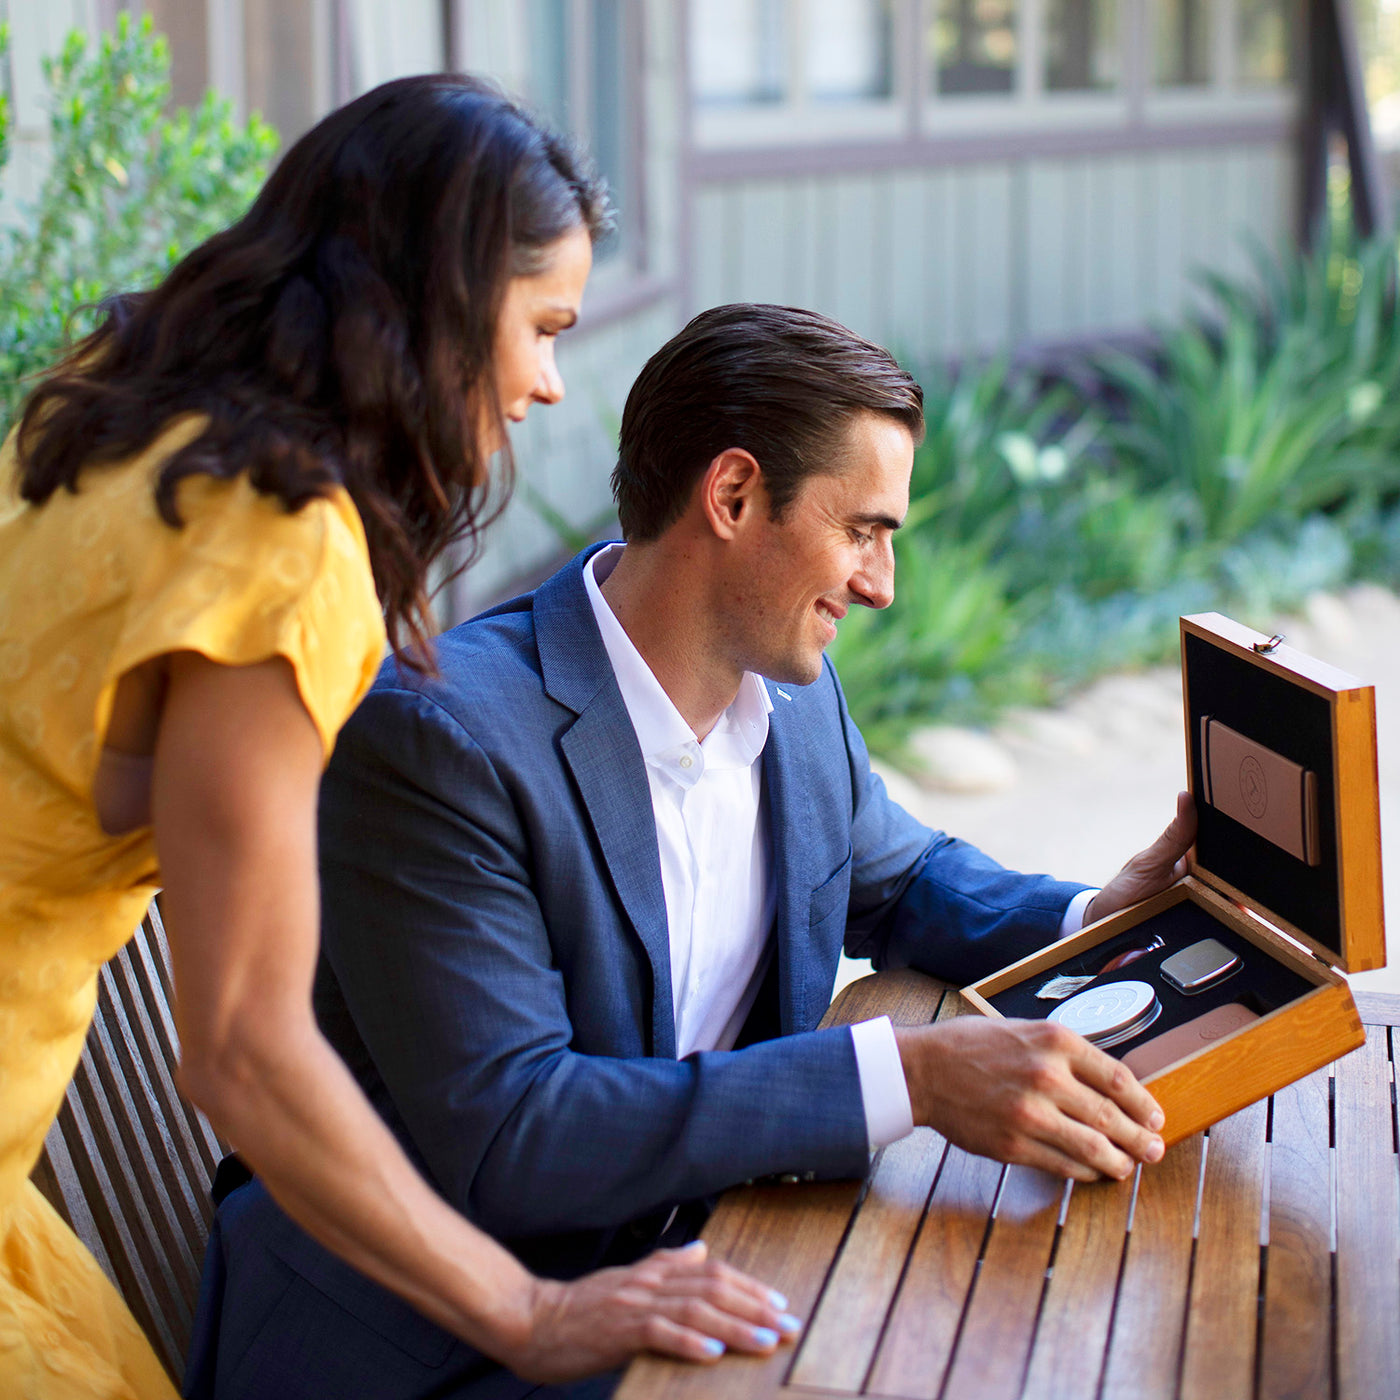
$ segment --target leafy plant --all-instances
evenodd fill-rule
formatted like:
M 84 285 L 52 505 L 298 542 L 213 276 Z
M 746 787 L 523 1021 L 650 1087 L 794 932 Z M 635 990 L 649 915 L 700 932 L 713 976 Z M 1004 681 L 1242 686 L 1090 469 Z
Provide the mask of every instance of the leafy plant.
M 947 538 L 992 543 L 1006 536 L 1025 509 L 1033 509 L 1041 492 L 1054 493 L 1068 483 L 1097 430 L 1093 421 L 1081 415 L 1065 386 L 1043 387 L 1031 373 L 1013 370 L 1005 357 L 968 368 L 955 375 L 925 374 L 925 438 L 915 455 L 908 526 L 916 530 L 932 520 Z
M 113 32 L 102 35 L 94 52 L 81 32 L 70 33 L 59 56 L 44 63 L 50 109 L 50 165 L 34 207 L 21 210 L 17 226 L 0 233 L 0 430 L 7 428 L 30 385 L 29 380 L 59 357 L 71 337 L 81 336 L 93 323 L 95 303 L 112 293 L 144 287 L 159 279 L 185 252 L 240 216 L 260 187 L 276 143 L 275 132 L 255 115 L 244 125 L 235 121 L 230 103 L 209 93 L 196 109 L 170 112 L 169 52 L 165 40 L 155 34 L 149 16 L 136 23 L 123 11 Z M 7 154 L 8 110 L 0 110 L 0 168 Z
M 1183 488 L 1190 494 L 1197 536 L 1222 545 L 1244 538 L 1275 516 L 1300 519 L 1313 510 L 1335 506 L 1359 492 L 1389 491 L 1400 482 L 1400 461 L 1393 450 L 1400 439 L 1400 336 L 1394 314 L 1395 246 L 1379 245 L 1280 264 L 1258 257 L 1261 291 L 1213 277 L 1217 318 L 1163 332 L 1156 365 L 1117 351 L 1095 358 L 1106 385 L 1125 405 L 1121 418 L 1106 429 L 1106 446 L 1120 467 L 1149 488 Z
M 1397 245 L 1390 240 L 1357 245 L 1343 223 L 1316 256 L 1272 258 L 1256 249 L 1252 279 L 1207 278 L 1213 311 L 1201 320 L 1161 329 L 1151 354 L 1102 351 L 1071 367 L 1075 381 L 1096 387 L 1089 394 L 997 360 L 959 375 L 926 377 L 928 436 L 915 458 L 911 511 L 897 544 L 896 602 L 883 614 L 851 613 L 832 649 L 854 713 L 873 747 L 897 755 L 912 728 L 933 718 L 985 721 L 1006 701 L 1049 698 L 1107 671 L 1169 658 L 1175 652 L 1178 614 L 1217 607 L 1260 619 L 1361 574 L 1400 584 L 1400 324 L 1397 314 Z
M 0 91 L 0 170 L 8 160 L 9 150 L 8 146 L 10 121 L 9 98 L 5 92 Z M 10 39 L 9 23 L 0 23 L 0 65 L 8 54 Z
M 896 538 L 896 603 L 881 613 L 854 607 L 843 621 L 830 649 L 850 705 L 872 750 L 897 753 L 909 731 L 934 709 L 945 717 L 971 718 L 991 677 L 1000 676 L 1005 694 L 1020 697 L 1023 687 L 1016 674 L 1015 647 L 1018 622 L 1007 605 L 1004 577 L 978 546 L 918 531 Z

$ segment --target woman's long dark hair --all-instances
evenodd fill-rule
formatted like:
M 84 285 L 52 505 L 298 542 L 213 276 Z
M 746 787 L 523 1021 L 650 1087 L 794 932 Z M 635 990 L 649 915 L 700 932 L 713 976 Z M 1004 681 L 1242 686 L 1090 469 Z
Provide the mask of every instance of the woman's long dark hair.
M 454 541 L 467 540 L 471 557 L 491 490 L 479 443 L 482 422 L 504 428 L 491 370 L 495 327 L 508 280 L 541 270 L 546 247 L 575 226 L 599 238 L 609 218 L 605 191 L 587 160 L 492 87 L 468 76 L 441 74 L 390 81 L 329 115 L 289 150 L 244 218 L 187 255 L 155 289 L 111 299 L 98 326 L 29 397 L 18 438 L 22 496 L 42 504 L 61 486 L 76 492 L 81 471 L 138 453 L 180 414 L 202 415 L 204 430 L 163 465 L 154 490 L 161 516 L 178 527 L 177 486 L 188 475 L 247 476 L 253 486 L 295 510 L 341 483 L 361 513 L 391 642 L 430 667 L 428 569 Z M 505 448 L 504 487 L 514 467 Z

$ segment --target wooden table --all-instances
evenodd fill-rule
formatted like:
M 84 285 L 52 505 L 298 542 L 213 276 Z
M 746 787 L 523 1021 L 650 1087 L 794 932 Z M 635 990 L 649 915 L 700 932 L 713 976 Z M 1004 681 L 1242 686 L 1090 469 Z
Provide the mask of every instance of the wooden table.
M 865 1182 L 757 1185 L 728 1192 L 704 1233 L 715 1253 L 782 1290 L 809 1326 L 799 1343 L 766 1360 L 729 1356 L 708 1369 L 642 1357 L 628 1371 L 617 1400 L 874 1395 L 912 1400 L 1011 1397 L 1335 1397 L 1339 1400 L 1400 1396 L 1400 1197 L 1393 1065 L 1400 996 L 1358 995 L 1369 1038 L 1364 1048 L 1171 1149 L 1162 1162 L 1127 1182 L 1072 1186 L 1035 1171 L 970 1156 L 925 1128 L 879 1153 Z M 828 1023 L 887 1013 L 900 1025 L 962 1012 L 958 996 L 917 973 L 882 973 L 851 985 L 831 1008 Z

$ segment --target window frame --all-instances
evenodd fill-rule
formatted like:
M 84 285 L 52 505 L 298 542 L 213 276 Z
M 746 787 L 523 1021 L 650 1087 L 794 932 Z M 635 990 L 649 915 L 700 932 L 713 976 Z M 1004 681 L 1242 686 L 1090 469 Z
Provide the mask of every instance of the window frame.
M 792 145 L 902 138 L 908 130 L 909 65 L 902 59 L 907 50 L 907 0 L 889 0 L 891 23 L 891 91 L 888 97 L 822 102 L 809 97 L 805 58 L 809 18 L 807 0 L 787 0 L 789 93 L 782 101 L 726 106 L 704 106 L 694 95 L 694 71 L 690 64 L 692 20 L 703 0 L 682 0 L 680 22 L 684 26 L 687 57 L 686 90 L 689 96 L 692 139 L 698 150 L 732 150 L 779 144 Z
M 647 36 L 644 0 L 615 0 L 619 6 L 621 98 L 621 165 L 623 185 L 616 250 L 597 263 L 590 279 L 586 308 L 590 323 L 637 299 L 654 263 L 647 227 L 646 92 L 645 51 Z M 454 71 L 485 72 L 553 122 L 555 118 L 533 86 L 529 6 L 514 0 L 507 7 L 492 0 L 442 0 L 449 39 L 448 63 Z M 565 109 L 570 118 L 566 130 L 592 153 L 593 22 L 598 0 L 562 0 L 565 23 Z
M 1239 80 L 1239 14 L 1237 0 L 1211 0 L 1207 8 L 1213 23 L 1210 44 L 1210 82 L 1197 85 L 1161 83 L 1156 80 L 1156 26 L 1149 21 L 1144 32 L 1143 113 L 1146 123 L 1168 126 L 1179 123 L 1257 117 L 1263 119 L 1291 119 L 1300 109 L 1297 74 L 1280 85 L 1242 85 Z M 1296 51 L 1299 40 L 1295 10 L 1294 29 L 1290 39 Z M 1159 0 L 1145 0 L 1151 6 Z
M 1097 135 L 1203 124 L 1277 123 L 1294 119 L 1301 106 L 1297 73 L 1280 86 L 1248 87 L 1238 82 L 1238 0 L 1212 0 L 1211 81 L 1208 86 L 1162 85 L 1155 80 L 1155 0 L 1121 0 L 1118 37 L 1120 82 L 1113 90 L 1055 93 L 1046 88 L 1044 32 L 1049 0 L 1019 0 L 1017 11 L 1017 59 L 1014 89 L 1008 94 L 940 94 L 930 36 L 936 0 L 891 0 L 894 41 L 891 97 L 863 103 L 816 104 L 797 101 L 718 107 L 703 106 L 695 97 L 689 56 L 686 77 L 688 117 L 693 148 L 708 165 L 725 154 L 825 146 L 875 147 L 902 143 L 995 141 L 1020 132 Z M 705 0 L 680 0 L 687 56 L 694 14 Z M 789 38 L 790 53 L 801 53 L 802 31 L 798 23 Z M 805 17 L 805 0 L 789 0 L 790 12 Z

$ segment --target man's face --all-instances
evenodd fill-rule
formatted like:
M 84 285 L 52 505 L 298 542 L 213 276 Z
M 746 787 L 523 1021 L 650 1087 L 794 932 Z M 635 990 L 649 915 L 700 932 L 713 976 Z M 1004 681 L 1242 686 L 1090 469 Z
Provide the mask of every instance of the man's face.
M 913 455 L 912 436 L 902 424 L 882 414 L 866 413 L 854 418 L 832 454 L 829 471 L 807 478 L 779 521 L 770 520 L 766 496 L 760 494 L 736 567 L 725 624 L 738 661 L 744 669 L 797 684 L 809 684 L 820 676 L 822 651 L 835 638 L 838 623 L 852 604 L 884 609 L 892 601 L 894 579 L 893 534 L 907 514 Z

